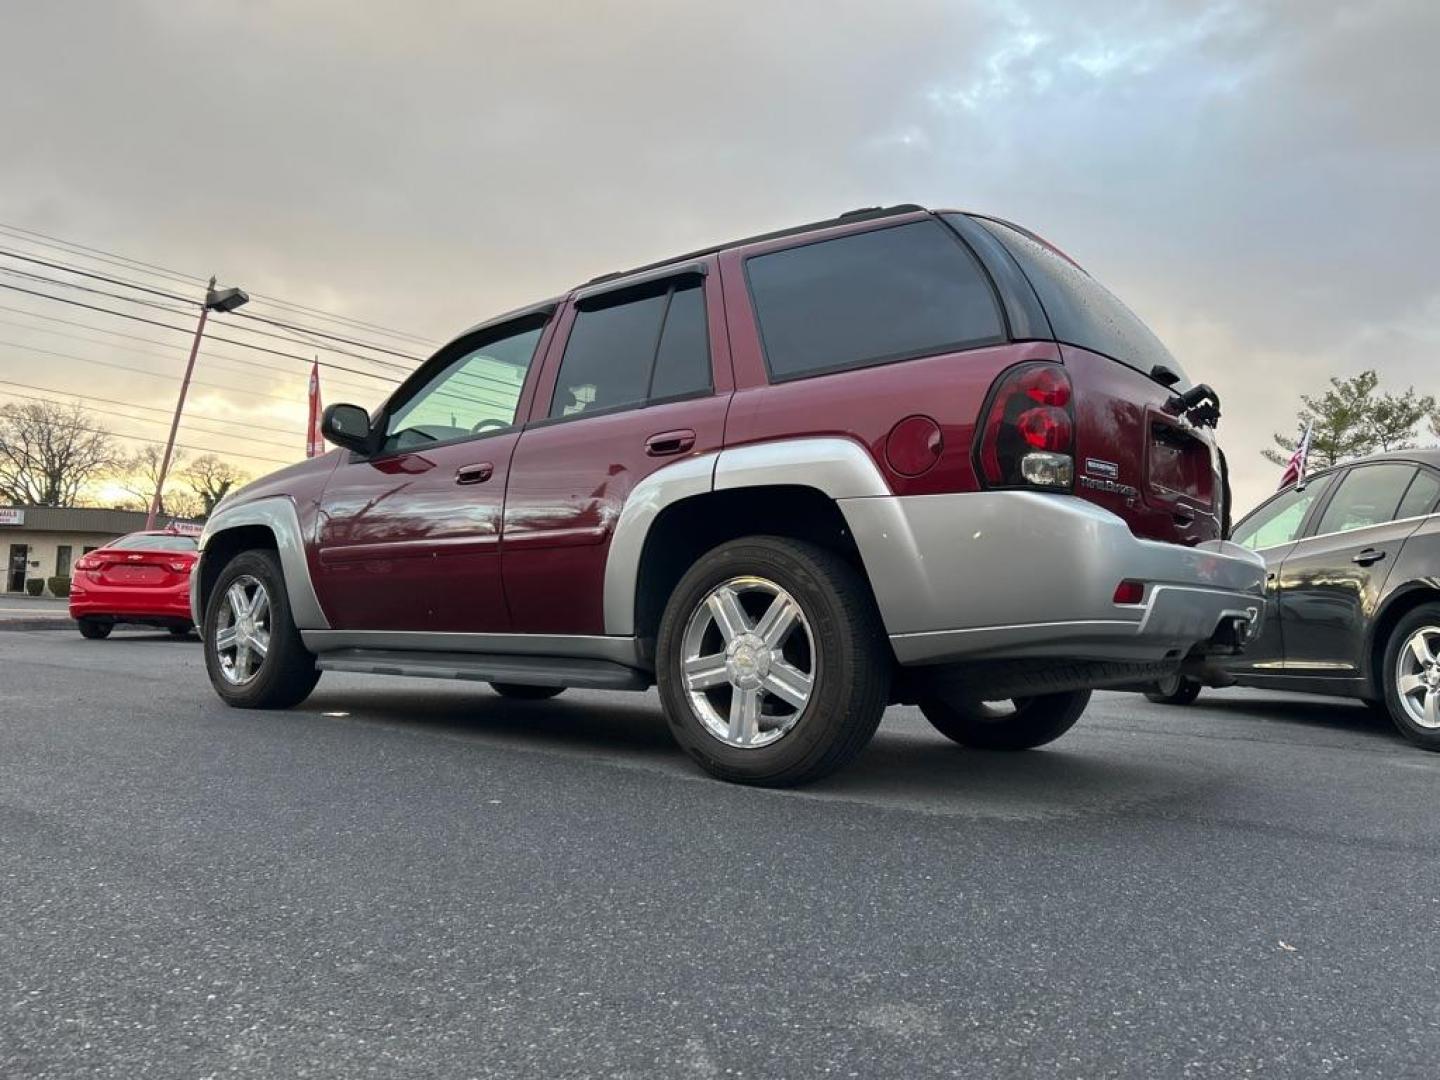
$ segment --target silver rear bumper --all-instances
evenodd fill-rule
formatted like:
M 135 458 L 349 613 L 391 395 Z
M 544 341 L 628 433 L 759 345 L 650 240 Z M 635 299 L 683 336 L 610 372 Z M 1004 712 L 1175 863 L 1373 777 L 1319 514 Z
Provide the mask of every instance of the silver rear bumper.
M 1155 661 L 1184 656 L 1191 648 L 1237 626 L 1240 640 L 1260 625 L 1264 602 L 1264 562 L 1258 555 L 1228 542 L 1214 541 L 1191 548 L 1136 538 L 1119 516 L 1072 496 L 1022 492 L 984 492 L 947 495 L 842 499 L 839 503 L 859 548 L 895 653 L 902 664 L 930 664 L 955 660 L 1041 658 L 1106 661 Z M 1112 602 L 1117 584 L 1128 578 L 1146 583 L 1141 604 L 1119 605 Z

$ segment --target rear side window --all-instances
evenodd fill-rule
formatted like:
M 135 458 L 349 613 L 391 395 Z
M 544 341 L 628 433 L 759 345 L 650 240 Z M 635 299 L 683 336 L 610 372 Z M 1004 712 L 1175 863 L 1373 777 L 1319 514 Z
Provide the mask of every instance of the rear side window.
M 1015 259 L 1037 293 L 1057 340 L 1109 356 L 1148 375 L 1154 365 L 1163 364 L 1181 376 L 1183 386 L 1190 383 L 1182 368 L 1153 332 L 1123 303 L 1093 277 L 1050 248 L 1017 229 L 989 219 L 973 218 L 998 238 Z
M 1415 466 L 1405 464 L 1380 464 L 1353 468 L 1341 483 L 1325 511 L 1315 531 L 1317 535 L 1348 531 L 1395 520 L 1401 499 L 1416 474 Z
M 1417 474 L 1402 500 L 1396 516 L 1400 519 L 1427 515 L 1431 513 L 1440 497 L 1440 479 L 1422 468 Z
M 771 379 L 777 381 L 1000 342 L 1005 339 L 1004 325 L 992 286 L 974 257 L 950 230 L 932 219 L 838 238 L 748 258 L 746 270 Z
M 566 345 L 549 414 L 552 419 L 704 393 L 711 389 L 710 360 L 701 281 L 686 281 L 651 287 L 641 294 L 625 293 L 617 299 L 603 298 L 579 309 Z

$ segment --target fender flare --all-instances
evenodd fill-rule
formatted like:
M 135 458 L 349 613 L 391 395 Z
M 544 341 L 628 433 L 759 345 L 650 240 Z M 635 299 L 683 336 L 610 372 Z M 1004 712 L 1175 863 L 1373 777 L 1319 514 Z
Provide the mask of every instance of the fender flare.
M 816 489 L 834 500 L 886 496 L 893 494 L 868 450 L 850 438 L 828 436 L 795 438 L 743 445 L 689 458 L 657 470 L 638 483 L 625 502 L 615 526 L 606 563 L 603 602 L 604 622 L 606 635 L 634 636 L 636 629 L 635 615 L 641 560 L 650 530 L 664 509 L 684 499 L 717 491 L 767 486 L 798 486 Z
M 207 545 L 217 536 L 237 528 L 258 526 L 267 529 L 273 537 L 281 566 L 292 617 L 299 630 L 323 630 L 331 628 L 314 590 L 306 555 L 303 535 L 295 505 L 288 496 L 271 496 L 219 508 L 206 523 L 199 540 L 200 559 L 191 577 L 191 600 L 192 616 L 197 626 L 203 625 L 200 567 L 203 563 Z

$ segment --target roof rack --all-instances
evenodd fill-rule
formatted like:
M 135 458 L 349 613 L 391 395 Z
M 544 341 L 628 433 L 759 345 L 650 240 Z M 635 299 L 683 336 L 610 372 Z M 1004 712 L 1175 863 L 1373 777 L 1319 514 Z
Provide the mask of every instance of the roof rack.
M 584 284 L 592 285 L 663 267 L 672 263 L 690 261 L 733 248 L 804 233 L 838 225 L 923 211 L 925 207 L 911 203 L 903 203 L 885 207 L 866 207 L 843 212 L 835 217 L 747 237 L 711 246 L 625 270 L 603 274 L 589 280 Z

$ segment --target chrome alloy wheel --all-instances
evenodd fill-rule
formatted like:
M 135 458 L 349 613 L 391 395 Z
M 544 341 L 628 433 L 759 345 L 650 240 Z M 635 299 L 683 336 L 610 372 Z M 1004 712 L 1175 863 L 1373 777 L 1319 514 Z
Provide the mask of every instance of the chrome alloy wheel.
M 683 636 L 681 677 L 690 707 L 710 735 L 729 746 L 748 749 L 768 746 L 788 734 L 807 706 L 820 671 L 810 625 L 798 602 L 784 589 L 763 577 L 745 576 L 730 579 L 713 588 L 693 610 Z
M 1395 679 L 1401 703 L 1411 720 L 1420 727 L 1430 730 L 1440 730 L 1440 626 L 1421 626 L 1411 634 L 1400 651 L 1396 663 Z
M 259 672 L 269 649 L 271 605 L 266 588 L 258 579 L 250 575 L 241 575 L 230 584 L 218 613 L 214 641 L 216 654 L 223 677 L 232 685 L 248 684 Z

